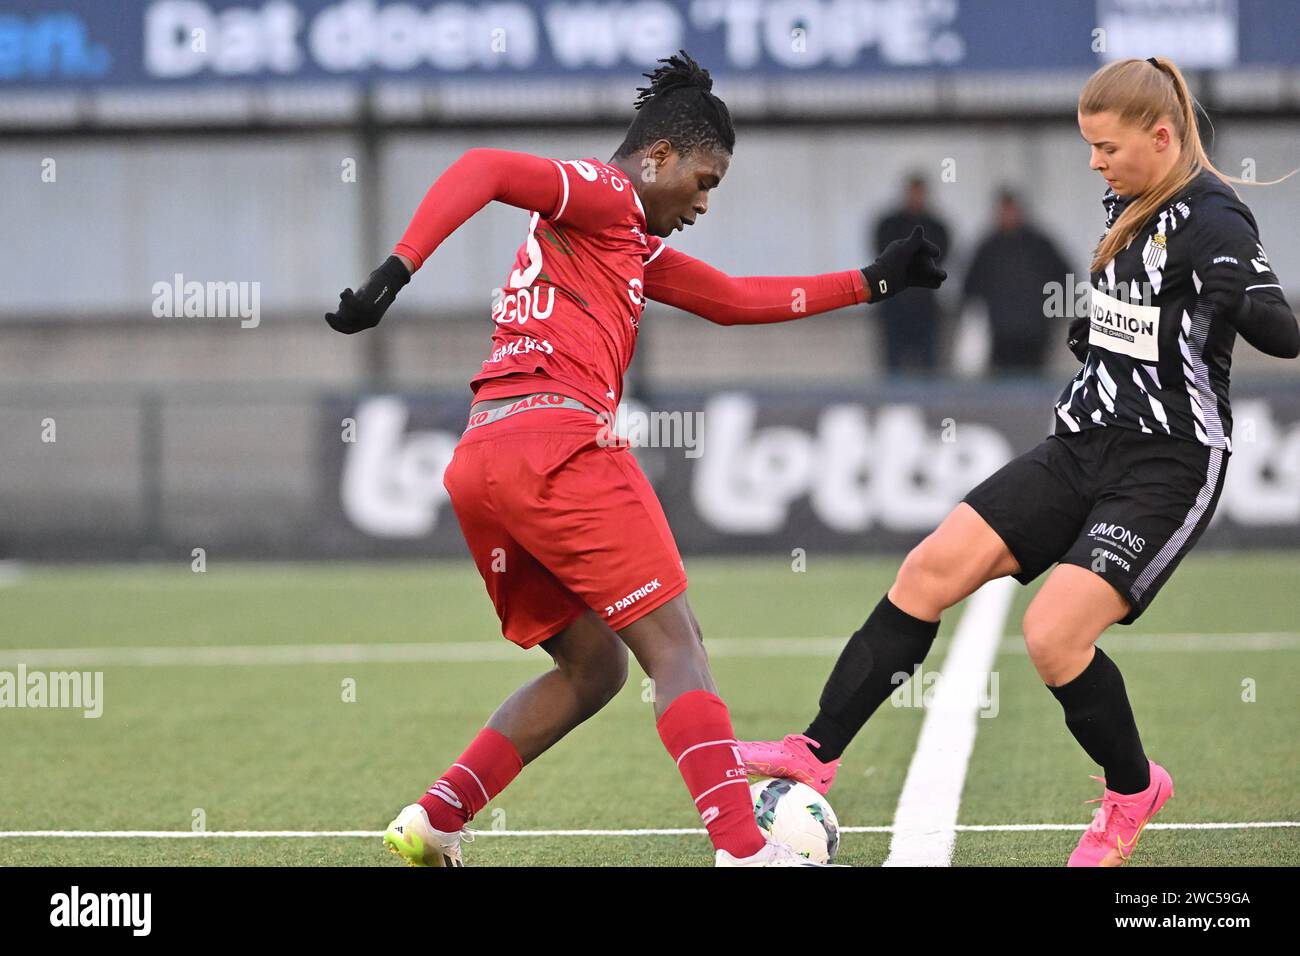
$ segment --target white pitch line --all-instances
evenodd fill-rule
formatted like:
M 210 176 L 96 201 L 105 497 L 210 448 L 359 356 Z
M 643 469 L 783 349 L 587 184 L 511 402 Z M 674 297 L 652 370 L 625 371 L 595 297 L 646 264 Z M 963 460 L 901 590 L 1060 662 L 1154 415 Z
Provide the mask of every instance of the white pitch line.
M 1103 636 L 1108 653 L 1124 654 L 1135 652 L 1160 652 L 1267 651 L 1300 649 L 1300 632 L 1212 633 L 1168 633 L 1126 634 L 1122 628 L 1116 628 Z M 1021 635 L 1005 638 L 999 653 L 1017 653 L 1023 655 L 1027 652 Z
M 153 647 L 35 648 L 0 651 L 0 666 L 12 666 L 23 663 L 29 666 L 224 666 L 383 663 L 464 663 L 523 662 L 546 657 L 543 650 L 530 655 L 503 640 L 500 644 L 484 642 L 435 643 L 236 645 Z
M 1300 827 L 1300 821 L 1260 821 L 1254 822 L 1157 823 L 1146 824 L 1146 830 L 1209 830 L 1287 828 Z M 1000 832 L 1081 831 L 1091 824 L 1004 824 L 1002 825 L 958 825 L 954 828 L 960 832 Z
M 524 652 L 505 641 L 486 640 L 467 642 L 161 646 L 0 649 L 0 667 L 13 667 L 21 663 L 29 667 L 146 666 L 257 666 L 274 665 L 402 663 L 523 663 L 548 660 L 540 649 Z M 1143 634 L 1126 636 L 1117 631 L 1108 646 L 1114 652 L 1265 651 L 1300 649 L 1300 632 Z M 780 637 L 776 638 L 722 638 L 705 641 L 711 658 L 762 658 L 835 657 L 843 650 L 844 637 Z M 1004 637 L 997 652 L 1025 654 L 1023 639 L 1017 636 Z
M 987 583 L 968 599 L 926 712 L 915 753 L 912 758 L 895 813 L 893 837 L 885 866 L 949 866 L 956 837 L 957 818 L 969 760 L 974 744 L 980 696 L 986 689 L 1016 585 L 1011 578 L 1002 578 Z
M 34 648 L 0 650 L 0 667 L 24 664 L 29 667 L 148 666 L 237 666 L 386 663 L 524 663 L 550 660 L 542 649 L 523 651 L 503 639 L 496 641 L 362 644 L 228 645 L 153 647 Z M 831 657 L 843 650 L 844 638 L 719 639 L 708 642 L 709 657 Z
M 200 831 L 142 830 L 101 831 L 28 830 L 24 831 L 0 831 L 0 838 L 127 838 L 150 839 L 216 839 L 380 838 L 384 831 L 352 830 L 297 831 L 283 830 L 245 831 Z M 616 837 L 639 836 L 700 836 L 708 833 L 704 828 L 644 828 L 628 829 L 473 830 L 475 837 Z M 1174 823 L 1150 823 L 1145 829 L 1176 830 L 1219 830 L 1299 828 L 1300 820 L 1247 822 Z M 1063 824 L 954 825 L 953 830 L 960 832 L 1032 832 L 1055 831 L 1082 832 L 1089 823 Z M 893 833 L 893 826 L 840 827 L 840 833 Z

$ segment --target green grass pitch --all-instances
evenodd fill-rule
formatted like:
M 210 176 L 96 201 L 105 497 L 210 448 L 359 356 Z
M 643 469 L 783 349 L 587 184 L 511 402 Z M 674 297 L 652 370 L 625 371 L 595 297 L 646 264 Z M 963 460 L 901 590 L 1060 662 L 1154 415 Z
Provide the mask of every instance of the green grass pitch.
M 514 688 L 546 667 L 546 655 L 507 646 L 472 565 L 457 562 L 348 565 L 224 565 L 217 558 L 199 575 L 187 566 L 29 568 L 0 591 L 0 669 L 16 670 L 13 650 L 25 648 L 213 648 L 218 663 L 28 665 L 31 669 L 104 671 L 104 715 L 89 720 L 76 710 L 0 709 L 0 830 L 190 830 L 196 809 L 208 830 L 382 830 L 397 808 L 416 799 Z M 1300 820 L 1296 729 L 1300 715 L 1300 556 L 1204 554 L 1189 557 L 1138 625 L 1109 631 L 1102 644 L 1122 668 L 1147 750 L 1174 773 L 1177 794 L 1158 818 L 1160 824 Z M 627 685 L 610 706 L 534 763 L 474 821 L 484 832 L 466 851 L 467 865 L 709 865 L 713 857 L 703 835 L 497 836 L 491 830 L 699 828 L 698 816 L 659 741 L 635 663 Z M 712 666 L 740 737 L 771 737 L 805 728 L 837 648 L 887 588 L 899 561 L 811 555 L 804 573 L 777 559 L 693 559 L 689 595 L 708 642 L 718 642 Z M 1098 772 L 1069 735 L 1059 709 L 1012 637 L 998 654 L 999 712 L 980 721 L 959 815 L 959 824 L 1087 823 L 1101 787 L 1086 776 Z M 0 837 L 0 865 L 399 865 L 375 837 L 157 839 Z M 889 826 L 926 712 L 885 703 L 851 747 L 830 798 L 843 826 Z M 1300 828 L 1148 830 L 1132 866 L 1300 864 Z M 473 644 L 457 662 L 223 663 L 221 648 L 278 645 L 377 645 Z M 1061 865 L 1078 837 L 1073 831 L 959 832 L 953 865 Z M 889 833 L 847 833 L 840 861 L 878 866 L 889 852 Z M 927 665 L 938 668 L 962 608 L 951 611 Z M 1004 631 L 1014 636 L 1033 588 L 1020 588 Z M 1283 633 L 1267 650 L 1226 636 L 1248 632 Z M 783 656 L 748 653 L 780 638 Z M 1142 642 L 1142 634 L 1207 635 Z M 345 681 L 355 682 L 355 701 L 345 700 Z

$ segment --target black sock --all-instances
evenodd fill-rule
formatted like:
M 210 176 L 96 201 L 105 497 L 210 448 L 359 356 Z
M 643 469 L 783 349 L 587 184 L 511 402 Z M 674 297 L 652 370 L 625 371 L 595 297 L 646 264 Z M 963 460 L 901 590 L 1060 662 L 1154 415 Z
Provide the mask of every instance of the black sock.
M 818 714 L 805 733 L 822 745 L 811 752 L 824 763 L 837 759 L 875 710 L 902 682 L 895 682 L 893 676 L 901 672 L 910 676 L 927 655 L 938 630 L 938 622 L 929 622 L 911 616 L 894 605 L 885 595 L 860 629 L 852 635 L 839 657 L 821 695 Z
M 1111 659 L 1097 646 L 1093 659 L 1081 674 L 1064 685 L 1048 688 L 1063 707 L 1068 728 L 1089 756 L 1103 768 L 1107 788 L 1121 794 L 1132 794 L 1146 789 L 1150 782 L 1148 761 L 1144 753 L 1120 671 Z

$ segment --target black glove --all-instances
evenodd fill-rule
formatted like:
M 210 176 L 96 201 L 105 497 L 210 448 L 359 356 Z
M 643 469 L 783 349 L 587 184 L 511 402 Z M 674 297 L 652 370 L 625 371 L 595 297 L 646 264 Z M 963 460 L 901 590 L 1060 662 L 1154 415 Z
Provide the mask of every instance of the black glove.
M 937 289 L 948 275 L 935 262 L 941 251 L 936 244 L 924 238 L 922 227 L 918 225 L 907 238 L 890 242 L 876 261 L 862 270 L 870 295 L 870 302 L 876 303 L 895 295 L 909 287 Z
M 394 300 L 398 291 L 410 281 L 410 274 L 397 256 L 390 256 L 382 265 L 371 273 L 365 282 L 355 293 L 348 287 L 341 294 L 337 313 L 327 313 L 325 317 L 329 325 L 338 332 L 351 334 L 376 326 Z
M 1068 327 L 1067 344 L 1071 351 L 1081 363 L 1085 361 L 1089 349 L 1090 319 L 1088 315 L 1072 318 Z

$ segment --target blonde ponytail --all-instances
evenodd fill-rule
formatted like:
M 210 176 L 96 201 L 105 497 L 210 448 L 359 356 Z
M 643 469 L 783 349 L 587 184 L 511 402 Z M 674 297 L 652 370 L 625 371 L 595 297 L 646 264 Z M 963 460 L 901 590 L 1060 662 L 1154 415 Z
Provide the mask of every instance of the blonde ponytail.
M 1080 115 L 1092 115 L 1108 111 L 1116 113 L 1123 122 L 1148 131 L 1167 116 L 1181 145 L 1179 158 L 1165 176 L 1130 203 L 1096 248 L 1090 271 L 1099 272 L 1122 249 L 1130 243 L 1140 229 L 1158 210 L 1183 189 L 1203 170 L 1210 171 L 1226 183 L 1255 184 L 1249 181 L 1227 175 L 1213 166 L 1203 147 L 1194 112 L 1196 105 L 1182 74 L 1170 59 L 1154 56 L 1149 60 L 1126 59 L 1113 62 L 1095 72 L 1081 91 L 1078 108 Z

